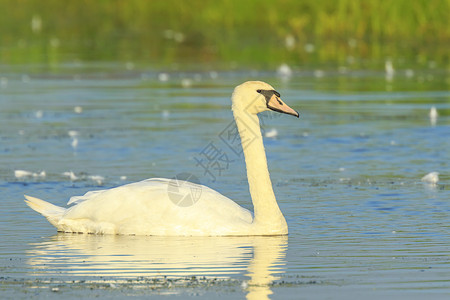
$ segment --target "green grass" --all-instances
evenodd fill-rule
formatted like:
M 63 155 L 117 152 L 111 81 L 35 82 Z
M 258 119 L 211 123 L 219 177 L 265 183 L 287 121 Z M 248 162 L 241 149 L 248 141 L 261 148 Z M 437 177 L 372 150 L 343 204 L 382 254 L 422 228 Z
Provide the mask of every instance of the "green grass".
M 0 9 L 3 13 L 0 19 L 0 62 L 4 64 L 41 63 L 56 67 L 61 62 L 77 60 L 86 61 L 133 61 L 159 65 L 170 65 L 176 63 L 198 63 L 202 65 L 213 64 L 228 68 L 234 63 L 247 67 L 270 68 L 283 62 L 304 66 L 322 65 L 381 68 L 386 58 L 425 66 L 430 60 L 448 69 L 450 41 L 450 29 L 449 22 L 450 0 L 286 0 L 272 1 L 224 0 L 220 1 L 202 0 L 180 1 L 176 0 L 156 1 L 133 0 L 125 1 L 113 0 L 85 1 L 35 0 L 0 0 Z M 291 47 L 286 47 L 286 38 L 294 42 Z

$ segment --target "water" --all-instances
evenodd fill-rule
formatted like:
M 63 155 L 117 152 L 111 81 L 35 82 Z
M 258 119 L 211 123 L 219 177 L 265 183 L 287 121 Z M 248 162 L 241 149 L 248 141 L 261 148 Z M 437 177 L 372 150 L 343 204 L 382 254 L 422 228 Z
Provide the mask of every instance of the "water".
M 298 73 L 286 80 L 268 72 L 170 73 L 167 81 L 159 81 L 158 71 L 126 71 L 116 65 L 92 64 L 85 68 L 69 64 L 55 73 L 46 70 L 24 73 L 22 68 L 5 68 L 1 76 L 0 102 L 0 185 L 2 193 L 0 215 L 0 248 L 1 292 L 4 297 L 64 297 L 74 298 L 144 296 L 228 298 L 245 296 L 250 299 L 341 298 L 445 298 L 450 295 L 449 214 L 450 106 L 447 75 L 437 70 L 416 71 L 412 77 L 399 72 L 391 79 L 381 72 L 318 73 L 313 71 Z M 44 218 L 28 208 L 23 201 L 23 194 L 33 195 L 63 207 L 71 196 L 153 177 L 171 177 L 186 172 L 196 175 L 200 181 L 251 209 L 243 162 L 221 139 L 221 134 L 232 122 L 229 97 L 234 86 L 251 78 L 261 79 L 274 85 L 286 103 L 300 112 L 300 119 L 285 115 L 263 114 L 263 132 L 276 131 L 276 136 L 264 138 L 275 193 L 288 222 L 290 233 L 288 237 L 180 238 L 57 234 Z M 211 144 L 229 159 L 219 170 L 204 170 L 195 160 Z M 440 172 L 438 184 L 420 182 L 423 176 L 432 171 Z M 432 124 L 428 113 L 433 105 L 438 111 L 437 124 Z M 29 171 L 30 176 L 16 178 L 15 170 Z

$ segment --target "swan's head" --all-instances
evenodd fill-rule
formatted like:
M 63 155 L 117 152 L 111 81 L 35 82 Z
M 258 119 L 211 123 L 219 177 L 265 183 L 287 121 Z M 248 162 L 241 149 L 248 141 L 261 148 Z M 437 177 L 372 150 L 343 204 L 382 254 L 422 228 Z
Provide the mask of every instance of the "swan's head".
M 299 117 L 299 113 L 284 103 L 280 98 L 280 94 L 270 85 L 261 81 L 248 81 L 235 88 L 232 97 L 232 111 L 240 111 L 255 115 L 261 112 L 270 110 L 282 113 L 284 113 Z

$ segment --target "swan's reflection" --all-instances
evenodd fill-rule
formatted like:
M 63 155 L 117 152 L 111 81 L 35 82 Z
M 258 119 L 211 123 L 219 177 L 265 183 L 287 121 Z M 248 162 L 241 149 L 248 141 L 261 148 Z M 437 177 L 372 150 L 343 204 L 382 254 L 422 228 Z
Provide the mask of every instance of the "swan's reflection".
M 276 275 L 284 272 L 285 258 L 285 252 L 287 245 L 287 237 L 283 236 L 267 237 L 159 237 L 99 235 L 57 234 L 38 243 L 32 244 L 32 249 L 28 251 L 29 258 L 28 262 L 34 271 L 34 275 L 58 276 L 67 275 L 74 276 L 110 276 L 118 278 L 127 278 L 139 276 L 148 277 L 164 276 L 171 277 L 201 276 L 223 278 L 230 278 L 234 276 L 245 275 L 249 277 L 247 299 L 264 299 L 271 294 L 269 285 L 276 279 Z

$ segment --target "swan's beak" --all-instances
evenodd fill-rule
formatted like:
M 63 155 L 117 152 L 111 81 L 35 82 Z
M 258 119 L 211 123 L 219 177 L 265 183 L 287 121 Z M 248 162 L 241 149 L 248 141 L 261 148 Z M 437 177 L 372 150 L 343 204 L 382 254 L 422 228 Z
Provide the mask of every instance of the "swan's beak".
M 287 105 L 275 94 L 273 94 L 267 103 L 267 108 L 271 109 L 271 110 L 295 116 L 299 119 L 299 113 Z

